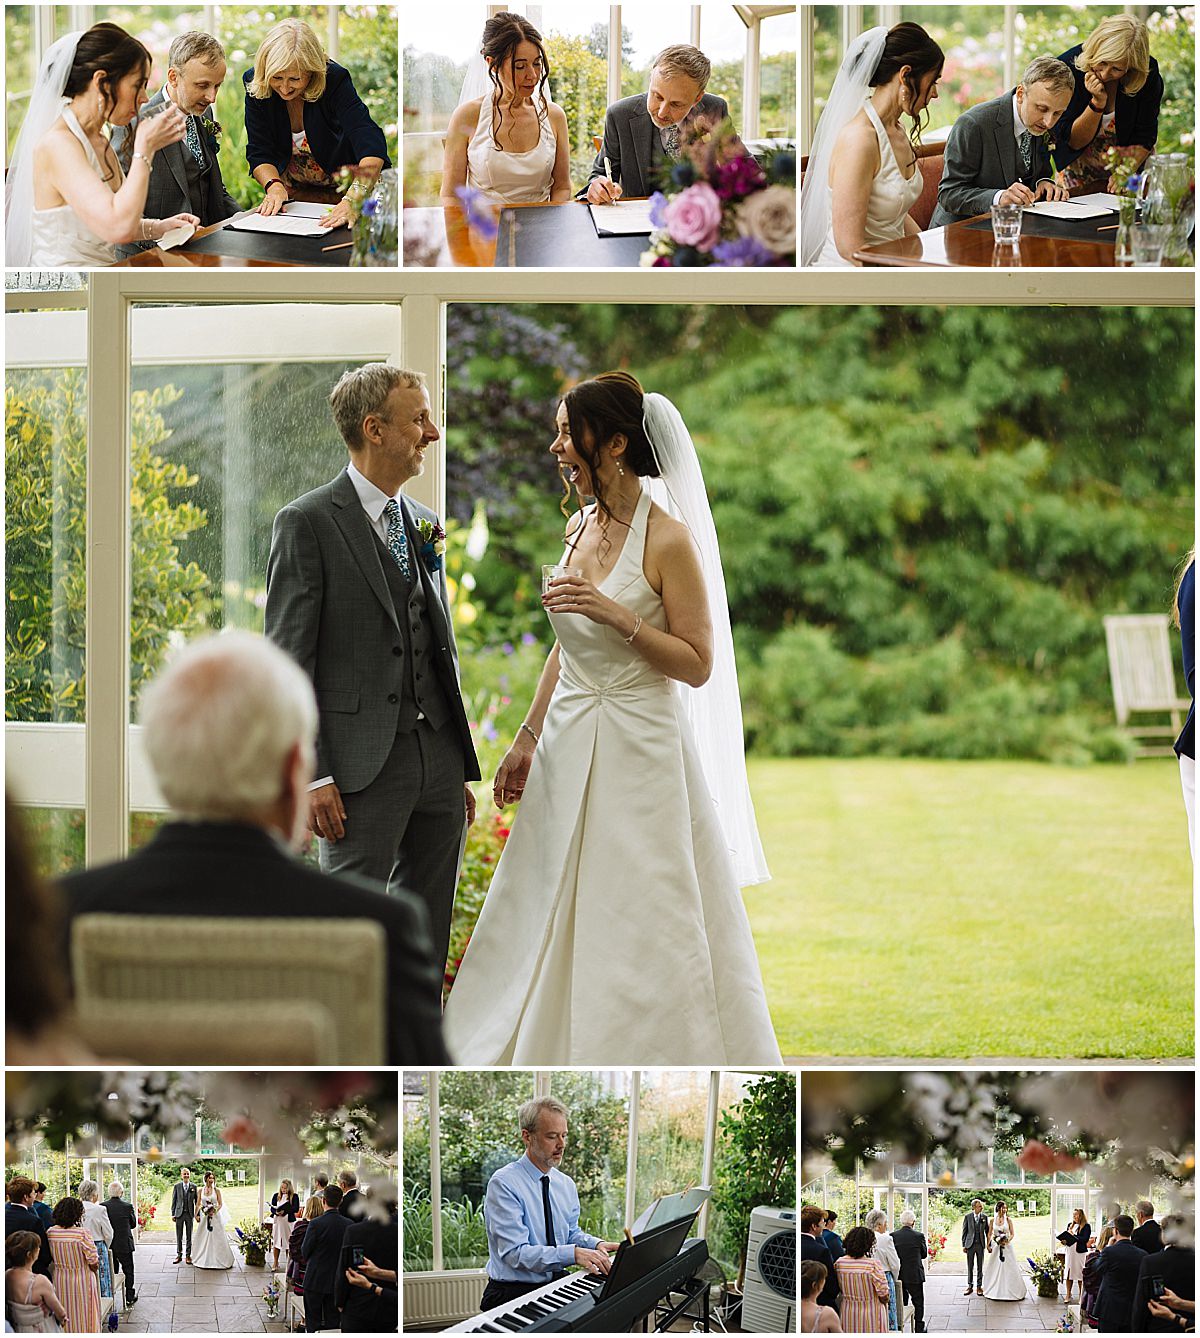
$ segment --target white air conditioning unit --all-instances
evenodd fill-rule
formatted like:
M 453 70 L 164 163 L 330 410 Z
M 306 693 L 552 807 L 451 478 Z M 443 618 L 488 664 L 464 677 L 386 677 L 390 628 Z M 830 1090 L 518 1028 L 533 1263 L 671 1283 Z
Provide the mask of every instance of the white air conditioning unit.
M 796 1309 L 796 1210 L 760 1206 L 752 1211 L 748 1240 L 741 1327 L 744 1332 L 785 1333 L 794 1330 Z

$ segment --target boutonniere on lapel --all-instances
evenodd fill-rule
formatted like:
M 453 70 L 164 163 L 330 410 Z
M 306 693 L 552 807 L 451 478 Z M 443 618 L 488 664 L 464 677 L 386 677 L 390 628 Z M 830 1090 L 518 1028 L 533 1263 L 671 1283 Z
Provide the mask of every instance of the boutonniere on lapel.
M 439 521 L 422 518 L 417 518 L 417 527 L 422 539 L 421 555 L 427 569 L 431 573 L 441 570 L 444 564 L 444 556 L 446 549 L 446 534 Z
M 223 128 L 215 118 L 200 118 L 200 124 L 202 129 L 211 143 L 214 153 L 219 151 Z

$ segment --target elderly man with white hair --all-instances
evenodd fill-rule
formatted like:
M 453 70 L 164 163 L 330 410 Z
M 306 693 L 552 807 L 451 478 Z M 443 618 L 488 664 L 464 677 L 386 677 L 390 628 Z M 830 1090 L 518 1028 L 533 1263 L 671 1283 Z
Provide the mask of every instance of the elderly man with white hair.
M 906 1307 L 911 1302 L 913 1309 L 914 1332 L 926 1332 L 924 1317 L 924 1286 L 925 1274 L 923 1260 L 929 1256 L 925 1234 L 914 1229 L 916 1219 L 913 1211 L 905 1209 L 900 1215 L 900 1226 L 891 1233 L 900 1264 L 899 1271 L 902 1305 Z
M 103 1206 L 112 1227 L 111 1251 L 113 1275 L 119 1270 L 125 1274 L 125 1301 L 127 1307 L 136 1301 L 134 1266 L 135 1237 L 137 1224 L 136 1215 L 132 1205 L 123 1199 L 124 1187 L 120 1181 L 114 1180 L 108 1185 L 109 1196 Z
M 286 654 L 264 638 L 242 631 L 197 639 L 183 649 L 142 695 L 143 744 L 172 816 L 151 841 L 124 860 L 69 875 L 63 882 L 69 917 L 89 913 L 140 915 L 374 920 L 384 928 L 387 947 L 387 1062 L 394 1065 L 449 1062 L 443 1042 L 430 936 L 423 905 L 401 888 L 388 895 L 355 876 L 325 874 L 295 857 L 305 830 L 317 724 L 316 702 L 309 678 Z M 264 971 L 271 967 L 271 943 L 263 942 Z

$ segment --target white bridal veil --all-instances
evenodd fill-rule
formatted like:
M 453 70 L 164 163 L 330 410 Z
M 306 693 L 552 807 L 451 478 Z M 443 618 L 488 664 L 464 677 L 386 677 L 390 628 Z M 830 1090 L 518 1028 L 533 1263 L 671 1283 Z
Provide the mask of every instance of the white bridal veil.
M 712 674 L 701 689 L 683 689 L 682 703 L 695 737 L 706 780 L 716 803 L 717 814 L 741 887 L 763 882 L 770 878 L 760 840 L 747 779 L 741 711 L 726 588 L 715 526 L 694 444 L 678 410 L 669 399 L 651 392 L 644 396 L 644 426 L 662 477 L 644 480 L 653 501 L 689 528 L 699 548 L 713 627 L 714 650 Z
M 14 147 L 5 188 L 5 264 L 9 267 L 28 268 L 32 257 L 33 237 L 33 154 L 38 143 L 61 114 L 65 101 L 64 91 L 83 32 L 71 32 L 57 40 L 47 51 L 40 65 L 28 109 L 23 121 Z
M 884 49 L 889 29 L 880 26 L 863 33 L 850 45 L 816 129 L 803 182 L 801 201 L 801 264 L 812 265 L 819 257 L 829 233 L 831 214 L 829 190 L 829 172 L 834 147 L 840 132 L 861 108 Z

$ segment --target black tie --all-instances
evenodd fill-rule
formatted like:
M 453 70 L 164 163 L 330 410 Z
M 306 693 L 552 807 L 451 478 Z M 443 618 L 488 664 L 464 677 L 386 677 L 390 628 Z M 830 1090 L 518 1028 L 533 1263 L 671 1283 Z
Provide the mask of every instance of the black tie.
M 546 1246 L 556 1246 L 551 1207 L 550 1192 L 550 1183 L 548 1175 L 543 1175 L 541 1179 L 543 1207 L 546 1238 Z

